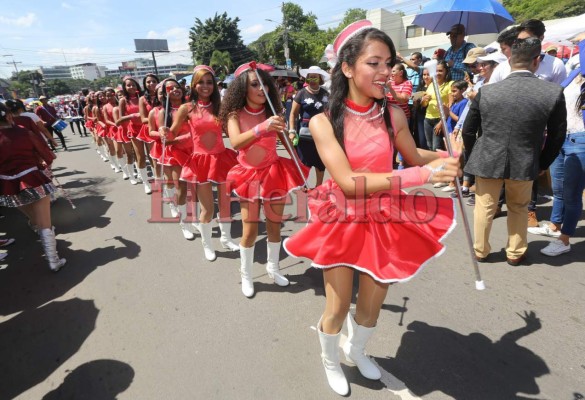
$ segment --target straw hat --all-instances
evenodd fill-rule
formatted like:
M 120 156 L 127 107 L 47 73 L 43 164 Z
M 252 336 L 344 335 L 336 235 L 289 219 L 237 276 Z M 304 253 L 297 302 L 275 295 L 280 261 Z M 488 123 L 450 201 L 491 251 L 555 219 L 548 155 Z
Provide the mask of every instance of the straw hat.
M 323 79 L 323 81 L 327 81 L 330 79 L 330 75 L 325 71 L 319 67 L 317 66 L 312 66 L 306 69 L 300 69 L 299 72 L 302 77 L 306 78 L 308 74 L 320 74 Z
M 483 57 L 487 55 L 487 54 L 484 48 L 480 47 L 475 47 L 468 51 L 468 52 L 465 59 L 463 60 L 463 64 L 474 64 L 477 60 L 478 57 Z

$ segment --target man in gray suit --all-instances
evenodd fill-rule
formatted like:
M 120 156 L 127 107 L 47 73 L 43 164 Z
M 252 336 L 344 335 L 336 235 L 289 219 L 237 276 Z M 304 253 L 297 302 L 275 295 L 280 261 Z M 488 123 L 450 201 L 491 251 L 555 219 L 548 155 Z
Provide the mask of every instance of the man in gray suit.
M 500 82 L 481 87 L 470 107 L 462 132 L 465 149 L 473 149 L 464 171 L 476 176 L 476 205 L 474 211 L 474 250 L 478 261 L 485 261 L 491 250 L 489 239 L 493 218 L 496 211 L 500 190 L 504 182 L 508 212 L 507 220 L 508 240 L 506 251 L 508 264 L 518 266 L 524 261 L 527 248 L 527 218 L 533 180 L 550 166 L 560 150 L 566 136 L 566 109 L 562 88 L 557 84 L 540 80 L 534 74 L 540 63 L 541 41 L 536 38 L 518 39 L 513 45 L 510 61 L 512 72 L 507 78 Z M 546 142 L 543 133 L 546 127 L 547 133 Z

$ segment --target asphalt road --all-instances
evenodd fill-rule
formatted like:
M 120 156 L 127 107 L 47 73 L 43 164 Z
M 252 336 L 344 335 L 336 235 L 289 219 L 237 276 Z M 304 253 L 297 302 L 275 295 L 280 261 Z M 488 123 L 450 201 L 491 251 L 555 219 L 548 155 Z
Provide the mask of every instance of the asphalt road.
M 281 250 L 281 266 L 292 284 L 285 289 L 272 284 L 263 267 L 266 259 L 265 233 L 258 236 L 254 268 L 256 296 L 247 300 L 240 291 L 239 254 L 218 249 L 218 259 L 211 263 L 204 260 L 200 239 L 185 241 L 176 223 L 149 223 L 152 197 L 115 174 L 96 154 L 90 138 L 81 138 L 66 130 L 69 152 L 59 152 L 53 171 L 73 199 L 75 210 L 61 197 L 52 207 L 60 255 L 68 260 L 66 267 L 56 275 L 47 269 L 38 240 L 19 213 L 5 208 L 0 230 L 17 239 L 0 269 L 0 399 L 338 399 L 327 385 L 319 355 L 320 350 L 315 327 L 324 306 L 322 275 L 305 260 L 290 258 Z M 487 290 L 476 291 L 462 224 L 446 239 L 447 251 L 408 283 L 391 286 L 377 328 L 366 350 L 384 371 L 381 382 L 362 379 L 355 367 L 343 365 L 351 386 L 351 399 L 444 399 L 487 400 L 528 399 L 577 400 L 585 396 L 585 223 L 580 222 L 571 253 L 549 259 L 538 252 L 550 239 L 531 236 L 528 254 L 532 265 L 511 268 L 505 263 L 506 219 L 495 219 L 492 236 L 493 262 L 480 265 Z M 550 215 L 551 201 L 545 198 L 537 211 L 542 220 Z M 287 237 L 303 225 L 289 220 L 281 231 Z M 242 232 L 236 203 L 232 232 L 236 239 Z M 215 244 L 219 247 L 217 226 L 214 230 Z M 472 220 L 472 207 L 466 209 Z M 286 209 L 294 213 L 295 204 Z

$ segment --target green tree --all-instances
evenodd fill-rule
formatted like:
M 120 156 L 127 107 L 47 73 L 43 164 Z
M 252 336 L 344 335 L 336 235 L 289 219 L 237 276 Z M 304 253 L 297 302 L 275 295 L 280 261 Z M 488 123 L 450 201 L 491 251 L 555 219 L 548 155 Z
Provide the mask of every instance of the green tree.
M 110 76 L 106 77 L 102 77 L 90 82 L 88 86 L 91 90 L 101 90 L 105 88 L 106 87 L 111 87 L 116 88 L 120 83 L 121 85 L 121 78 L 116 76 Z
M 210 59 L 209 66 L 215 70 L 217 75 L 223 78 L 230 73 L 230 71 L 233 67 L 233 65 L 229 51 L 225 51 L 215 50 L 212 54 Z
M 209 65 L 212 55 L 215 50 L 226 51 L 231 55 L 231 59 L 234 65 L 238 65 L 254 58 L 254 53 L 249 50 L 243 43 L 238 26 L 240 19 L 237 17 L 233 19 L 228 17 L 227 12 L 220 15 L 216 13 L 214 17 L 206 19 L 203 23 L 199 18 L 195 18 L 195 25 L 191 27 L 189 35 L 190 41 L 189 45 L 195 64 L 204 64 Z
M 53 80 L 49 80 L 45 82 L 45 88 L 44 86 L 45 93 L 47 97 L 51 97 L 60 95 L 71 94 L 72 92 L 71 88 L 68 82 L 72 80 L 65 80 L 55 79 Z
M 528 19 L 534 18 L 542 20 L 554 19 L 575 16 L 585 13 L 585 1 L 565 0 L 504 0 L 503 4 L 518 23 Z

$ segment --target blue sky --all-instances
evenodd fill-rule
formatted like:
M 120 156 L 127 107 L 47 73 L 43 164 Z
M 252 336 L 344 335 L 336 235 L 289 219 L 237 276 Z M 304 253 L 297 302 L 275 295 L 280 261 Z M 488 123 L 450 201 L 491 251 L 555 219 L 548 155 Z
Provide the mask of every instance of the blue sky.
M 157 62 L 162 65 L 180 62 L 189 64 L 188 33 L 196 18 L 205 19 L 226 11 L 231 18 L 240 17 L 239 27 L 245 43 L 251 42 L 264 33 L 273 30 L 276 24 L 265 19 L 282 20 L 280 9 L 282 2 L 274 0 L 256 0 L 252 2 L 236 1 L 195 1 L 177 0 L 168 2 L 145 0 L 70 0 L 62 1 L 43 0 L 39 1 L 14 1 L 0 9 L 0 77 L 9 78 L 14 70 L 13 60 L 19 63 L 15 66 L 20 70 L 35 69 L 40 66 L 69 65 L 84 62 L 93 62 L 113 68 L 122 61 L 135 58 L 133 38 L 151 38 L 168 39 L 170 54 L 157 54 Z M 295 2 L 306 12 L 313 12 L 318 18 L 318 24 L 324 29 L 337 25 L 347 9 L 358 7 L 366 9 L 385 8 L 390 10 L 401 9 L 408 14 L 416 12 L 423 0 L 365 0 L 360 2 L 353 0 L 300 0 Z

